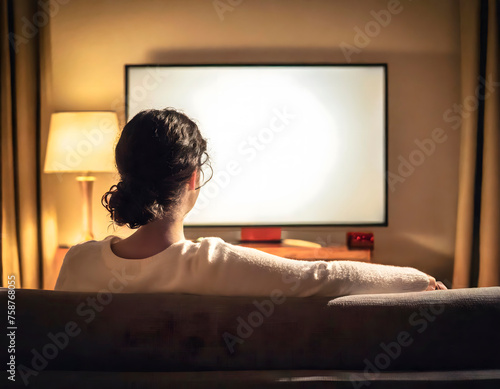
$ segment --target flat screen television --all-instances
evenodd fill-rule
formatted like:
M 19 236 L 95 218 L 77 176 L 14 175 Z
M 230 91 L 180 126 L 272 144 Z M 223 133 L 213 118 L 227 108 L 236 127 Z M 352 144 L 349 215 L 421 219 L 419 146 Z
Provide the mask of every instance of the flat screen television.
M 269 227 L 304 226 L 387 226 L 387 65 L 382 64 L 335 65 L 330 64 L 274 65 L 126 65 L 126 121 L 143 109 L 172 107 L 180 110 L 196 121 L 203 135 L 208 141 L 214 177 L 201 189 L 197 204 L 185 220 L 187 226 Z

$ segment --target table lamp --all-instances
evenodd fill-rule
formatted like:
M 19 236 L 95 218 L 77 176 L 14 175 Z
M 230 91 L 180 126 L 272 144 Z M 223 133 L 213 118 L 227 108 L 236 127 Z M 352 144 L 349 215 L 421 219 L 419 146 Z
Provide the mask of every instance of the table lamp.
M 91 173 L 116 172 L 114 160 L 114 148 L 119 130 L 118 119 L 115 112 L 103 111 L 83 111 L 81 112 L 62 112 L 52 114 L 44 169 L 45 173 L 79 173 L 76 179 L 79 183 L 82 195 L 82 208 L 83 236 L 86 241 L 94 238 L 92 230 L 92 191 L 95 178 Z

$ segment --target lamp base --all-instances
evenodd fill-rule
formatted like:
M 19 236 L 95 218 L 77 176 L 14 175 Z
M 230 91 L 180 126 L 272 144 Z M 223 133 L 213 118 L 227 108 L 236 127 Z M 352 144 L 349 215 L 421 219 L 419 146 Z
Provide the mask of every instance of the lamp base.
M 84 241 L 93 240 L 94 236 L 92 229 L 92 198 L 93 182 L 95 181 L 95 177 L 91 176 L 79 176 L 75 179 L 79 182 L 82 196 L 82 222 L 83 232 L 82 236 Z

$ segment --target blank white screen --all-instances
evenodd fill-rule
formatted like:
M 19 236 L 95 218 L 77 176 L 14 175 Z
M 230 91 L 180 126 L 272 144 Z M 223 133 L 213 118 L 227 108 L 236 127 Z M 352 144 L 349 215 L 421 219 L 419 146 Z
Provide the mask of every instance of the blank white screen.
M 173 107 L 181 110 L 197 122 L 204 137 L 208 140 L 214 178 L 201 189 L 197 204 L 186 220 L 186 225 L 293 225 L 380 224 L 385 222 L 385 135 L 385 68 L 381 66 L 142 66 L 128 67 L 127 88 L 128 120 L 143 109 Z

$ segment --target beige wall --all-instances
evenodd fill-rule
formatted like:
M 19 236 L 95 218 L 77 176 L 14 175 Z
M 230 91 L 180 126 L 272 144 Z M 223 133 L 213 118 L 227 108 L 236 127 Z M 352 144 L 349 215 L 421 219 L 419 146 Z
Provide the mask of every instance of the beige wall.
M 346 59 L 340 47 L 341 43 L 355 44 L 356 26 L 362 29 L 374 18 L 371 12 L 386 9 L 392 1 L 376 0 L 354 1 L 302 0 L 245 0 L 220 19 L 211 0 L 71 0 L 59 7 L 51 22 L 53 108 L 57 111 L 86 110 L 119 110 L 123 122 L 124 65 L 145 63 L 264 62 L 305 62 L 326 61 L 346 64 Z M 399 11 L 361 51 L 352 55 L 352 62 L 388 62 L 389 71 L 389 171 L 397 173 L 400 156 L 407 158 L 417 147 L 414 141 L 430 137 L 434 128 L 439 127 L 445 131 L 447 138 L 404 182 L 396 184 L 396 190 L 389 196 L 389 228 L 369 228 L 376 234 L 375 260 L 381 263 L 416 266 L 443 279 L 451 279 L 457 203 L 457 175 L 459 136 L 443 118 L 444 112 L 459 102 L 459 33 L 458 2 L 451 0 L 401 0 Z M 68 175 L 59 180 L 54 176 L 49 178 L 58 216 L 58 239 L 61 244 L 73 244 L 78 237 L 80 221 L 78 188 L 73 175 Z M 113 175 L 100 174 L 94 192 L 94 228 L 98 239 L 112 233 L 106 213 L 100 205 L 100 196 L 114 181 Z M 346 228 L 296 228 L 285 232 L 288 237 L 336 243 L 343 241 Z M 219 235 L 228 240 L 238 237 L 235 230 L 188 230 L 188 237 Z

